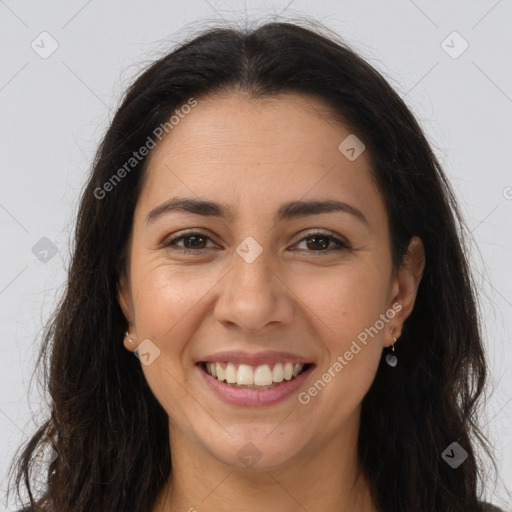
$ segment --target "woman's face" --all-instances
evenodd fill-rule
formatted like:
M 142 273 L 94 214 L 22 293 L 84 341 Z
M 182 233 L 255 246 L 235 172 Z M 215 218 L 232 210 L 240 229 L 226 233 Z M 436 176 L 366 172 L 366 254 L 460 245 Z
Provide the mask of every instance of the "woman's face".
M 340 145 L 351 133 L 349 129 L 327 119 L 327 107 L 314 98 L 289 94 L 258 101 L 236 94 L 201 99 L 152 152 L 145 182 L 135 210 L 130 249 L 129 279 L 120 284 L 120 300 L 135 343 L 124 342 L 129 351 L 140 345 L 138 352 L 150 388 L 170 418 L 171 439 L 185 439 L 199 455 L 242 468 L 253 464 L 268 468 L 302 460 L 337 442 L 342 443 L 357 431 L 360 404 L 374 379 L 383 348 L 393 343 L 412 308 L 422 269 L 414 250 L 410 266 L 396 274 L 392 273 L 389 228 L 384 202 L 372 180 L 369 155 L 352 137 Z M 274 383 L 274 389 L 241 389 L 206 374 L 206 361 L 240 382 Z M 162 208 L 170 200 L 186 199 L 194 202 L 207 201 L 218 206 Z M 288 381 L 287 366 L 307 362 L 304 374 Z M 346 203 L 337 209 L 319 208 L 312 201 Z

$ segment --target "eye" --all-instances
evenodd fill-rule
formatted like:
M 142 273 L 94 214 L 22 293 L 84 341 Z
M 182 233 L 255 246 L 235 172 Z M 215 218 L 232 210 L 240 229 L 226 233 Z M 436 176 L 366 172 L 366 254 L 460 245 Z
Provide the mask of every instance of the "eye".
M 163 246 L 172 250 L 188 254 L 198 254 L 205 249 L 204 244 L 205 246 L 206 241 L 211 240 L 208 236 L 202 233 L 198 232 L 188 232 L 164 242 Z M 182 241 L 184 242 L 184 247 L 176 245 Z M 176 249 L 173 247 L 177 247 Z
M 306 252 L 314 252 L 327 253 L 335 251 L 347 250 L 351 249 L 350 245 L 346 242 L 338 238 L 331 232 L 326 233 L 318 231 L 314 231 L 309 233 L 299 241 L 297 245 L 306 242 Z M 163 246 L 170 249 L 187 254 L 199 254 L 204 250 L 208 248 L 206 245 L 212 239 L 208 236 L 199 232 L 188 232 L 164 242 Z M 182 242 L 185 245 L 177 245 Z
M 309 233 L 298 242 L 300 244 L 305 241 L 307 252 L 321 252 L 323 253 L 336 251 L 347 250 L 351 249 L 350 245 L 346 242 L 336 237 L 333 233 L 329 232 L 326 233 L 318 231 L 314 231 Z M 329 249 L 331 241 L 335 245 Z

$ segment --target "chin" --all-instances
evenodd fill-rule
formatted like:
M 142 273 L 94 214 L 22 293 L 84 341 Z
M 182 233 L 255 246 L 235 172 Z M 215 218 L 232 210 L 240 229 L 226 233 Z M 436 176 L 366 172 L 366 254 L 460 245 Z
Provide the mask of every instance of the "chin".
M 275 436 L 268 434 L 273 430 L 266 427 L 262 428 L 260 433 L 254 432 L 254 426 L 251 426 L 251 434 L 239 432 L 240 435 L 224 436 L 223 444 L 216 443 L 215 445 L 207 448 L 214 457 L 226 465 L 242 469 L 244 468 L 253 471 L 264 471 L 271 470 L 286 464 L 298 454 L 299 448 L 298 440 L 294 440 L 294 438 L 281 432 Z M 283 443 L 283 439 L 286 439 L 286 443 Z

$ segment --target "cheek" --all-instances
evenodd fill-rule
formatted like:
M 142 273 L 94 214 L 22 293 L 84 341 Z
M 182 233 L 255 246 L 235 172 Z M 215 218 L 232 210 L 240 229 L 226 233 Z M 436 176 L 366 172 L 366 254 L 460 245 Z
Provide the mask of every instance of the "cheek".
M 314 323 L 314 335 L 325 350 L 320 373 L 329 390 L 319 399 L 326 402 L 340 404 L 337 417 L 349 414 L 366 393 L 374 379 L 382 353 L 382 337 L 388 325 L 381 320 L 381 315 L 386 313 L 387 303 L 387 283 L 383 277 L 383 270 L 373 265 L 353 265 L 342 269 L 338 268 L 328 273 L 317 273 L 314 279 L 297 280 L 294 289 L 304 304 L 304 312 Z
M 142 371 L 152 392 L 169 416 L 185 418 L 184 407 L 190 400 L 186 385 L 188 375 L 186 366 L 191 364 L 187 355 L 188 341 L 192 338 L 197 327 L 197 316 L 200 309 L 201 301 L 212 285 L 195 279 L 187 279 L 171 268 L 160 265 L 133 277 L 132 285 L 134 293 L 137 329 L 137 334 L 140 340 L 148 338 L 158 347 L 159 352 L 158 356 L 151 365 L 146 366 L 142 363 Z
M 339 342 L 357 334 L 366 328 L 374 324 L 380 314 L 385 312 L 387 295 L 387 288 L 382 276 L 377 274 L 375 268 L 368 267 L 364 269 L 353 266 L 344 268 L 339 268 L 308 275 L 306 278 L 297 275 L 291 288 L 305 306 L 304 314 L 315 317 L 323 322 L 325 332 L 336 338 Z
M 172 335 L 175 329 L 189 316 L 193 317 L 197 306 L 205 297 L 216 281 L 212 279 L 200 279 L 189 274 L 185 275 L 177 269 L 170 266 L 161 265 L 148 271 L 134 279 L 133 287 L 136 292 L 135 298 L 138 327 L 144 330 L 144 335 L 151 335 L 159 339 L 165 339 L 166 334 Z
M 304 301 L 310 316 L 315 322 L 315 332 L 325 351 L 318 377 L 325 385 L 326 392 L 318 393 L 318 401 L 331 411 L 334 406 L 336 411 L 325 427 L 336 429 L 339 420 L 348 416 L 355 409 L 369 389 L 375 377 L 382 353 L 382 339 L 388 324 L 380 319 L 386 314 L 386 287 L 382 280 L 373 273 L 356 272 L 353 267 L 349 272 L 339 272 L 329 280 L 320 279 L 307 296 L 302 290 L 301 297 L 307 297 Z M 309 388 L 313 397 L 317 389 L 321 389 L 325 386 L 321 383 L 314 389 Z
M 148 338 L 154 342 L 160 351 L 155 363 L 150 366 L 142 366 L 149 385 L 162 404 L 185 398 L 183 387 L 179 383 L 186 383 L 192 367 L 190 352 L 191 348 L 190 340 L 197 336 L 197 331 L 211 307 L 208 298 L 219 279 L 211 273 L 200 276 L 196 270 L 194 277 L 191 271 L 185 272 L 181 268 L 159 264 L 133 277 L 133 284 L 137 329 L 137 334 L 140 340 Z M 151 263 L 146 263 L 146 268 L 151 266 Z

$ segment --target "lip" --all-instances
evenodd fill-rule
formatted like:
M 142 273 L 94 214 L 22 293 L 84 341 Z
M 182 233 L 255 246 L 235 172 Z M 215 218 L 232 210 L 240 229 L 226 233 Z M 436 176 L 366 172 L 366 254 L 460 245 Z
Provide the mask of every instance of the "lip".
M 250 407 L 269 406 L 284 401 L 296 392 L 306 380 L 316 366 L 315 364 L 311 364 L 304 372 L 292 380 L 288 381 L 283 381 L 274 388 L 265 390 L 258 390 L 238 388 L 232 387 L 225 383 L 218 380 L 210 375 L 202 368 L 200 364 L 196 364 L 196 369 L 200 374 L 205 383 L 213 392 L 220 399 L 227 403 L 243 407 Z
M 257 366 L 267 364 L 271 365 L 272 364 L 292 362 L 290 363 L 295 364 L 299 363 L 304 364 L 315 363 L 311 360 L 288 352 L 275 352 L 271 351 L 252 353 L 240 351 L 224 351 L 209 355 L 195 361 L 196 363 L 211 362 L 231 362 L 237 364 L 246 364 L 252 366 Z

